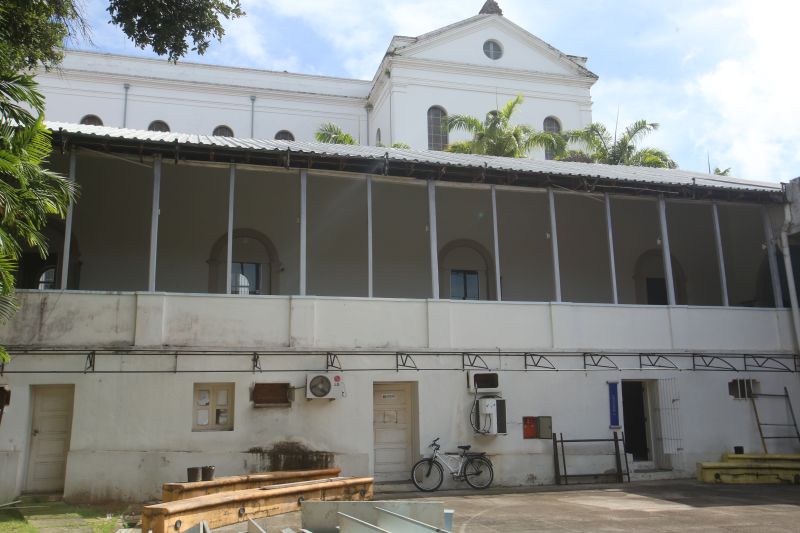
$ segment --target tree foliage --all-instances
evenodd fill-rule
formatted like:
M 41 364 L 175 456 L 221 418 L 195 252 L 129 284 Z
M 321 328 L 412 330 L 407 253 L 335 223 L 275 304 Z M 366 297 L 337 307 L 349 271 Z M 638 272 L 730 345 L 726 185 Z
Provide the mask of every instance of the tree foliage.
M 349 134 L 345 132 L 337 125 L 333 123 L 324 123 L 315 133 L 315 140 L 320 143 L 333 144 L 353 145 L 357 144 L 354 138 Z
M 729 176 L 732 169 L 729 167 L 725 169 L 724 170 L 718 167 L 715 167 L 713 174 L 719 176 Z
M 220 18 L 230 19 L 239 17 L 244 14 L 239 0 L 183 0 L 179 2 L 172 0 L 110 0 L 108 9 L 112 23 L 118 25 L 129 38 L 140 48 L 151 47 L 159 55 L 166 55 L 170 61 L 176 61 L 185 55 L 190 49 L 189 38 L 192 43 L 191 50 L 203 55 L 212 39 L 221 40 L 225 32 Z
M 467 115 L 451 115 L 446 118 L 446 126 L 449 131 L 464 131 L 472 135 L 472 140 L 455 142 L 449 145 L 447 150 L 451 152 L 498 156 L 519 158 L 527 156 L 531 149 L 535 147 L 545 147 L 556 148 L 558 141 L 557 137 L 550 133 L 538 131 L 526 125 L 515 125 L 511 123 L 514 114 L 523 102 L 523 97 L 519 94 L 515 99 L 508 101 L 500 111 L 489 111 L 483 121 L 475 117 Z
M 613 136 L 601 123 L 591 123 L 585 129 L 569 131 L 561 134 L 562 140 L 559 144 L 556 159 L 564 161 L 576 161 L 600 163 L 614 165 L 642 166 L 664 168 L 677 168 L 677 165 L 664 150 L 650 147 L 638 148 L 640 141 L 649 134 L 658 129 L 659 123 L 649 123 L 645 120 L 638 120 L 626 128 L 619 137 Z M 582 146 L 585 150 L 571 150 L 567 148 L 568 143 L 575 143 Z

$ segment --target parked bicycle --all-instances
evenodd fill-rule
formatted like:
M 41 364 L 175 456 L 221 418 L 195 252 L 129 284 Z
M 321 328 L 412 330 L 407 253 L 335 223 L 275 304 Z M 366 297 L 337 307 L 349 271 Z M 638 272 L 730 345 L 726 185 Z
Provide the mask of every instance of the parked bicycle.
M 417 462 L 412 468 L 411 475 L 413 484 L 421 491 L 429 492 L 437 490 L 442 484 L 444 477 L 444 470 L 442 465 L 448 469 L 454 480 L 466 481 L 469 486 L 476 489 L 483 489 L 489 487 L 493 480 L 493 465 L 484 452 L 469 452 L 471 445 L 458 446 L 461 452 L 451 452 L 439 453 L 440 446 L 438 437 L 428 446 L 433 449 L 432 455 Z

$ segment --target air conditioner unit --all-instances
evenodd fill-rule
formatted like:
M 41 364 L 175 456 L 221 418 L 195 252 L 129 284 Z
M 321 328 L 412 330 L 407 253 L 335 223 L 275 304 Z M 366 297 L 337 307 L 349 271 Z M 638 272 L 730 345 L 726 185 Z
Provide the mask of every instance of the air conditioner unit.
M 499 398 L 482 398 L 477 401 L 476 421 L 474 428 L 478 434 L 493 435 L 503 435 L 507 434 L 506 414 L 506 400 Z
M 345 388 L 342 374 L 334 373 L 324 373 L 320 374 L 311 374 L 307 375 L 306 393 L 306 399 L 327 399 L 331 400 L 344 397 L 345 395 Z
M 467 376 L 468 381 L 467 384 L 468 390 L 473 393 L 500 393 L 499 372 L 477 371 L 468 371 Z

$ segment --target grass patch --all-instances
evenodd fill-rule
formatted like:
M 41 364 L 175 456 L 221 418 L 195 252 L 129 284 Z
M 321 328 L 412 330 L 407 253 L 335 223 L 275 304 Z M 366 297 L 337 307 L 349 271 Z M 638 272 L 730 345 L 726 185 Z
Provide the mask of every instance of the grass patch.
M 29 524 L 26 521 L 19 511 L 11 509 L 0 509 L 0 532 L 5 533 L 36 533 L 37 530 Z
M 19 505 L 26 509 L 0 509 L 0 533 L 35 533 L 39 530 L 34 525 L 38 519 L 45 520 L 54 526 L 60 521 L 67 528 L 77 520 L 81 520 L 96 533 L 112 533 L 123 527 L 121 517 L 124 507 L 118 506 L 71 505 L 63 502 L 26 502 Z M 23 511 L 33 523 L 28 523 L 22 513 Z

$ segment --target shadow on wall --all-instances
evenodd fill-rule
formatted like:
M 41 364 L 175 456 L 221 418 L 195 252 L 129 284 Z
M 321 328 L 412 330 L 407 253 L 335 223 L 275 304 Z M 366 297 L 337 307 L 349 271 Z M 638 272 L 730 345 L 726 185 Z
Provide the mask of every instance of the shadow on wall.
M 329 468 L 333 465 L 334 453 L 328 452 L 311 450 L 302 444 L 290 441 L 275 443 L 272 448 L 266 449 L 259 447 L 254 447 L 248 450 L 249 453 L 257 455 L 258 459 L 257 463 L 259 471 L 285 471 Z

